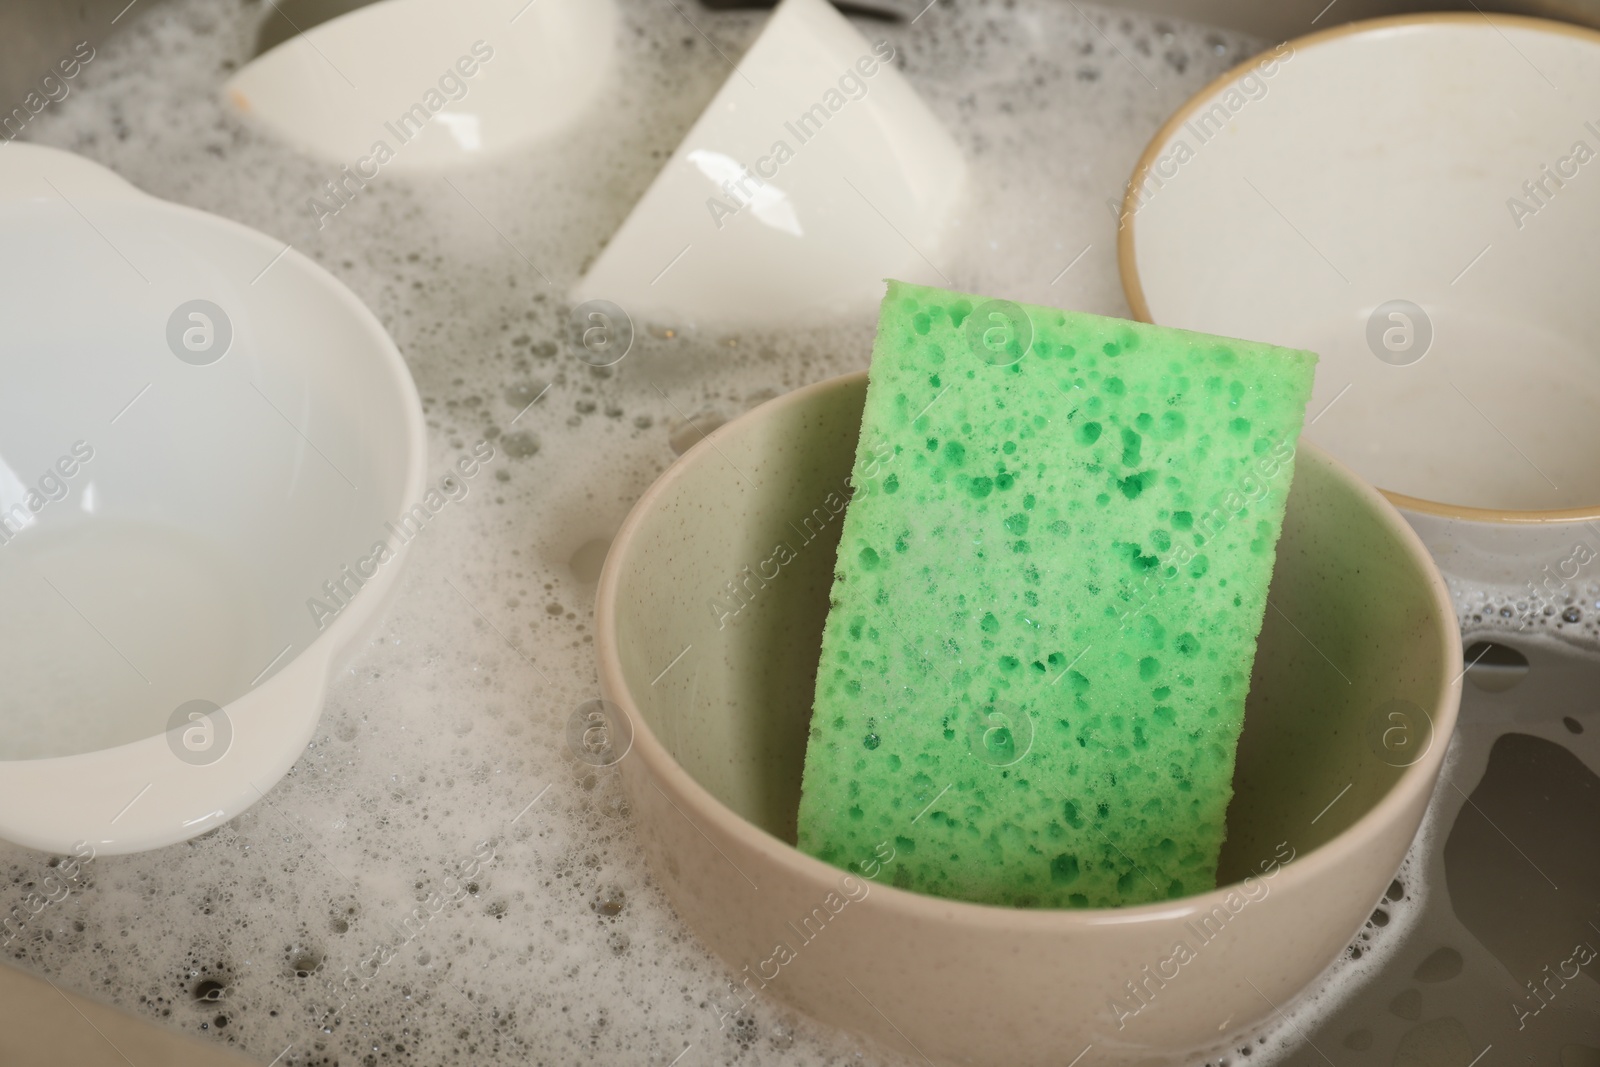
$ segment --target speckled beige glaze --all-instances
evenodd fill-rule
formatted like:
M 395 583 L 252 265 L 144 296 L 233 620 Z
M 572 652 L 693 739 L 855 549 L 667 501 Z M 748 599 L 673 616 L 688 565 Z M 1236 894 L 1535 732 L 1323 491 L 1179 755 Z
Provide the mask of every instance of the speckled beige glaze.
M 1013 910 L 936 899 L 873 882 L 842 889 L 844 873 L 791 847 L 812 689 L 840 521 L 811 523 L 824 532 L 807 543 L 803 520 L 846 480 L 857 439 L 867 376 L 855 373 L 794 391 L 721 428 L 683 457 L 641 498 L 615 540 L 599 585 L 597 642 L 602 691 L 631 718 L 635 740 L 621 767 L 649 862 L 682 917 L 749 987 L 931 1063 L 1066 1064 L 1091 1044 L 1095 1064 L 1185 1063 L 1260 1023 L 1302 991 L 1347 945 L 1384 891 L 1417 830 L 1454 728 L 1460 693 L 1461 649 L 1447 592 L 1419 539 L 1381 495 L 1312 445 L 1301 447 L 1249 701 L 1218 891 L 1125 910 Z M 1432 718 L 1432 742 L 1412 765 L 1395 768 L 1374 744 L 1390 700 L 1407 700 Z M 749 565 L 744 605 L 735 615 L 710 604 Z M 791 562 L 767 565 L 780 541 L 795 548 Z M 1200 936 L 1195 925 L 1217 907 L 1225 914 Z M 1174 963 L 1177 942 L 1192 946 L 1192 958 Z M 797 928 L 817 908 L 825 921 Z

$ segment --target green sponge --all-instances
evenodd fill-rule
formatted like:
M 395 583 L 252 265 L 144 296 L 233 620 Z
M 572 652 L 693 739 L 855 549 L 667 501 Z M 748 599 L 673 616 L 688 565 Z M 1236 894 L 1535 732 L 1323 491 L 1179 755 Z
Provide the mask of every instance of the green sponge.
M 884 872 L 896 885 L 939 896 L 1014 906 L 1118 907 L 1213 889 L 1247 692 L 1316 356 L 1311 353 L 891 282 L 882 309 L 819 668 L 798 822 L 799 847 L 838 866 Z

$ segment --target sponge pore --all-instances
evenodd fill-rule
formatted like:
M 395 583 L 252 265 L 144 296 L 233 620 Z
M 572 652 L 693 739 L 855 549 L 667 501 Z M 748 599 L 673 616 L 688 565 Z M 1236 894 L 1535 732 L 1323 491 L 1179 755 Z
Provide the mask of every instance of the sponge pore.
M 1010 906 L 1103 907 L 1144 903 L 1214 888 L 1247 692 L 1316 356 L 1310 353 L 891 282 L 882 309 L 818 673 L 798 824 L 801 849 L 846 869 L 882 871 L 899 886 L 946 897 Z

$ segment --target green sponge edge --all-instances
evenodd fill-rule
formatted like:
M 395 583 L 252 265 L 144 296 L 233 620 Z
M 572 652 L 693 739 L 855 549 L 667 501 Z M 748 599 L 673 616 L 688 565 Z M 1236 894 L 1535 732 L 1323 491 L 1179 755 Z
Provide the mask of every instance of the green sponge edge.
M 890 281 L 883 305 L 819 666 L 798 823 L 799 848 L 851 871 L 888 848 L 896 860 L 882 867 L 896 886 L 945 897 L 1012 906 L 1105 907 L 1143 903 L 1213 889 L 1250 676 L 1316 356 L 1311 353 Z

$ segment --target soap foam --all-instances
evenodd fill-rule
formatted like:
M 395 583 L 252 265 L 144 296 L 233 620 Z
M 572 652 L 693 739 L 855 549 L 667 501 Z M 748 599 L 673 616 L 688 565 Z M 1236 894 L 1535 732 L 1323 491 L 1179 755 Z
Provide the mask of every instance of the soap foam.
M 443 179 L 381 173 L 320 229 L 309 204 L 339 167 L 295 154 L 224 112 L 217 89 L 249 56 L 263 4 L 172 0 L 129 10 L 62 100 L 30 122 L 24 139 L 69 149 L 106 164 L 147 192 L 229 217 L 278 237 L 330 269 L 377 314 L 408 360 L 428 413 L 430 483 L 482 437 L 498 447 L 472 496 L 429 523 L 378 635 L 332 683 L 324 716 L 301 761 L 253 810 L 195 841 L 144 855 L 96 858 L 3 949 L 8 957 L 162 1024 L 230 1043 L 278 1064 L 609 1062 L 834 1064 L 889 1055 L 762 999 L 720 1031 L 715 1008 L 734 993 L 733 974 L 698 945 L 651 882 L 614 772 L 569 757 L 561 739 L 573 708 L 596 695 L 591 627 L 592 571 L 568 566 L 578 549 L 609 540 L 629 507 L 691 434 L 794 387 L 866 365 L 871 320 L 736 335 L 640 321 L 632 353 L 614 368 L 591 368 L 575 357 L 562 300 L 730 71 L 698 29 L 735 60 L 760 31 L 764 13 L 687 10 L 694 27 L 670 5 L 624 2 L 616 78 L 586 119 L 548 146 Z M 858 22 L 868 39 L 891 39 L 913 84 L 971 157 L 973 195 L 942 268 L 961 289 L 1126 316 L 1114 266 L 1115 206 L 1136 156 L 1170 110 L 1261 43 L 1149 16 L 1075 5 L 1021 1 L 932 8 L 912 27 Z M 18 903 L 52 870 L 38 853 L 0 845 L 0 909 Z M 1379 955 L 1365 949 L 1361 960 L 1335 964 L 1326 983 L 1359 982 Z M 472 879 L 459 877 L 485 840 L 494 852 Z M 1290 1015 L 1302 1025 L 1320 1010 L 1315 999 Z M 1393 940 L 1400 914 L 1372 943 Z
M 1600 563 L 1595 562 L 1600 541 L 1586 525 L 1573 533 L 1574 547 L 1587 551 L 1551 560 L 1547 566 L 1529 574 L 1523 588 L 1446 577 L 1466 645 L 1509 636 L 1553 639 L 1587 653 L 1600 653 L 1600 581 L 1590 579 L 1600 572 Z M 1574 560 L 1587 561 L 1570 579 L 1555 569 Z

